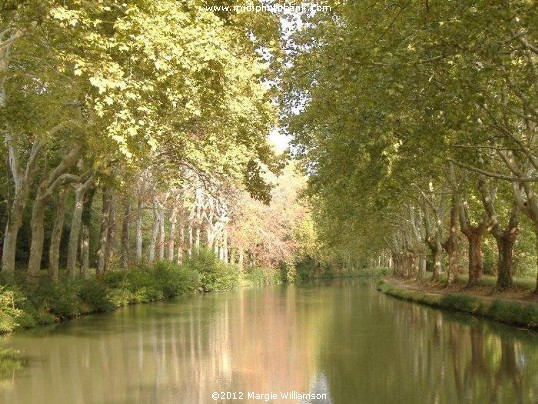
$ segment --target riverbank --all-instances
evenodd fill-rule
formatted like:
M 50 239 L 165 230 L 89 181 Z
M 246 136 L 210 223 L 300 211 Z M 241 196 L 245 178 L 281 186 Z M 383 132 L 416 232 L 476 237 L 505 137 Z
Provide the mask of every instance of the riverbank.
M 220 262 L 211 254 L 202 251 L 180 266 L 166 261 L 150 265 L 134 267 L 128 270 L 115 270 L 107 272 L 100 281 L 94 278 L 70 280 L 64 278 L 54 282 L 44 276 L 36 285 L 22 280 L 0 284 L 0 335 L 18 330 L 66 321 L 86 315 L 113 311 L 123 306 L 164 300 L 187 294 L 222 291 L 245 287 L 280 283 L 284 281 L 282 271 L 275 269 L 250 268 L 244 271 L 237 266 Z
M 515 289 L 497 294 L 490 286 L 483 286 L 472 289 L 465 289 L 457 285 L 445 289 L 441 284 L 424 281 L 401 280 L 393 278 L 387 278 L 379 282 L 377 287 L 381 292 L 394 297 L 434 307 L 468 313 L 504 323 L 532 329 L 538 329 L 538 306 L 537 297 L 525 289 Z

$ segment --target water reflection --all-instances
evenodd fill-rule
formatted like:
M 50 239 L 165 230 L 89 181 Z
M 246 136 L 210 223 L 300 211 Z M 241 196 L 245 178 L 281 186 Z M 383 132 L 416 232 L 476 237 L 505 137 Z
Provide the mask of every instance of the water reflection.
M 185 298 L 176 302 L 126 308 L 111 315 L 95 316 L 36 333 L 23 333 L 5 338 L 0 345 L 20 350 L 28 362 L 27 368 L 13 372 L 0 385 L 0 402 L 31 403 L 87 403 L 210 402 L 213 391 L 243 392 L 245 399 L 248 393 L 290 392 L 327 394 L 326 402 L 342 403 L 357 402 L 379 403 L 402 402 L 535 402 L 538 398 L 537 340 L 534 335 L 467 317 L 448 314 L 389 298 L 377 292 L 370 283 L 348 280 L 297 287 L 278 287 Z

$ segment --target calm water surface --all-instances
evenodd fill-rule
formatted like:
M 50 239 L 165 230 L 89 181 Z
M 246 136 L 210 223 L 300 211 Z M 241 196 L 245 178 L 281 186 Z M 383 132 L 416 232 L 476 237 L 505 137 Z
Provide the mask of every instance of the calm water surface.
M 0 363 L 0 403 L 210 403 L 214 391 L 244 393 L 272 393 L 290 392 L 326 394 L 328 403 L 538 403 L 538 337 L 527 332 L 461 315 L 446 313 L 390 298 L 376 291 L 373 283 L 355 279 L 286 287 L 272 287 L 187 297 L 171 302 L 129 307 L 111 314 L 92 316 L 50 328 L 15 334 L 0 339 L 0 349 L 15 349 L 21 352 L 21 367 Z

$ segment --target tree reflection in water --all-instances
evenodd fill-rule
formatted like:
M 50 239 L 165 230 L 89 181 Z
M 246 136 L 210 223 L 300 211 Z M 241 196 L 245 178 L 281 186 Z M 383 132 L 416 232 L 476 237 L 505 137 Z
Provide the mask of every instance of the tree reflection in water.
M 537 401 L 538 353 L 536 336 L 513 328 L 483 321 L 466 315 L 451 314 L 390 298 L 376 291 L 374 283 L 357 280 L 346 280 L 285 287 L 272 287 L 201 296 L 186 297 L 174 302 L 128 308 L 109 315 L 89 317 L 50 329 L 5 337 L 1 346 L 19 350 L 28 360 L 28 366 L 18 371 L 10 370 L 0 386 L 0 402 L 34 403 L 36 397 L 43 398 L 42 402 L 134 403 L 209 402 L 213 391 L 327 393 L 326 403 L 409 403 L 426 402 L 430 403 L 475 402 L 524 403 Z

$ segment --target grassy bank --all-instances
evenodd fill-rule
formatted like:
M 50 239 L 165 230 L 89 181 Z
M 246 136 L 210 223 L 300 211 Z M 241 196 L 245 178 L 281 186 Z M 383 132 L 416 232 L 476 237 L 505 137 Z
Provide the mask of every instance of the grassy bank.
M 464 312 L 488 318 L 492 320 L 533 329 L 538 329 L 538 304 L 532 302 L 518 301 L 500 298 L 480 296 L 474 296 L 467 294 L 454 292 L 450 293 L 444 293 L 437 291 L 428 291 L 409 288 L 396 282 L 382 280 L 378 285 L 378 289 L 384 293 L 397 298 L 440 308 Z
M 37 284 L 30 284 L 24 281 L 5 283 L 0 285 L 0 333 L 7 333 L 18 329 L 59 322 L 91 313 L 109 312 L 126 305 L 168 299 L 184 294 L 199 292 L 225 291 L 240 287 L 279 283 L 283 281 L 281 271 L 257 268 L 242 270 L 238 266 L 222 263 L 211 253 L 203 250 L 180 266 L 167 262 L 159 262 L 149 266 L 141 266 L 125 270 L 108 271 L 101 280 L 91 279 L 85 280 L 81 279 L 71 281 L 64 279 L 54 282 L 44 278 Z

